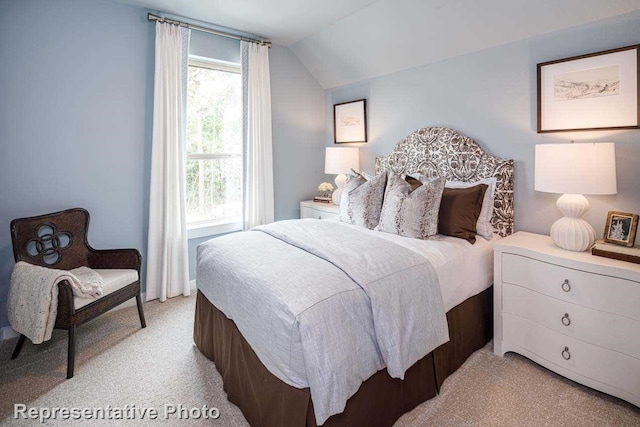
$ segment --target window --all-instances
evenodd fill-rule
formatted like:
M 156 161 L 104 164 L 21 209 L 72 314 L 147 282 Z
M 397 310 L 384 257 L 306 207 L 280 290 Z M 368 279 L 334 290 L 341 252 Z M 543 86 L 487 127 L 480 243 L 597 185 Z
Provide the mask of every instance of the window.
M 190 56 L 188 71 L 187 120 L 186 208 L 187 222 L 190 229 L 217 224 L 239 223 L 242 217 L 242 83 L 240 65 Z

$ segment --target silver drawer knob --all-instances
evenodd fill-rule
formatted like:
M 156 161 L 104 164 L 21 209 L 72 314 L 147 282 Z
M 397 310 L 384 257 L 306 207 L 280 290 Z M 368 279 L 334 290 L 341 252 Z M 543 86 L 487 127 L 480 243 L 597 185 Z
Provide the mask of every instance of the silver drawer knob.
M 320 221 L 322 219 L 321 215 L 319 215 L 318 218 Z
M 571 290 L 571 286 L 568 279 L 565 279 L 561 286 L 563 291 L 565 292 L 569 292 Z
M 563 351 L 562 352 L 562 356 L 565 360 L 569 360 L 571 357 L 571 355 L 569 351 L 568 347 L 565 347 Z
M 569 326 L 571 323 L 571 319 L 570 321 L 569 314 L 567 313 L 565 313 L 561 320 L 561 321 L 564 326 Z

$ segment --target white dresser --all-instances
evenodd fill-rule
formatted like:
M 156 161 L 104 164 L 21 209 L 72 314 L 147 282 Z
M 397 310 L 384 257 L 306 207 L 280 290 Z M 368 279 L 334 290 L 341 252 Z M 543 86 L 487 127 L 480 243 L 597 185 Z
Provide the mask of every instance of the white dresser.
M 499 357 L 510 351 L 518 353 L 555 372 L 582 384 L 623 399 L 640 407 L 640 265 L 591 255 L 589 252 L 571 252 L 556 247 L 548 236 L 519 232 L 497 242 L 495 246 L 494 269 L 494 351 Z
M 335 205 L 332 203 L 323 203 L 315 202 L 311 201 L 304 201 L 300 203 L 300 218 L 303 219 L 308 218 L 323 219 L 338 218 L 339 214 L 339 206 Z

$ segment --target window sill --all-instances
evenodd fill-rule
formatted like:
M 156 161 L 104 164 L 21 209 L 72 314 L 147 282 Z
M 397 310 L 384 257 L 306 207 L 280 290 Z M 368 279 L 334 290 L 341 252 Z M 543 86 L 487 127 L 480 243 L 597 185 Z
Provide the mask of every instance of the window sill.
M 231 220 L 231 221 L 216 223 L 204 223 L 187 225 L 187 238 L 190 239 L 200 238 L 238 231 L 242 231 L 242 222 L 237 220 Z

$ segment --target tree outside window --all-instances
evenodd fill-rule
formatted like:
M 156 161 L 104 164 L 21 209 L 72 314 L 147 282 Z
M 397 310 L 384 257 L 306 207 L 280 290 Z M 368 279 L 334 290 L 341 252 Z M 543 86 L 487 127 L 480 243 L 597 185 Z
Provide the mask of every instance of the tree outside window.
M 187 126 L 186 201 L 187 222 L 191 225 L 240 221 L 242 216 L 242 84 L 239 64 L 234 64 L 191 58 L 188 69 Z

